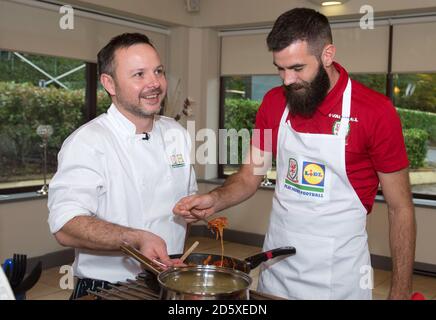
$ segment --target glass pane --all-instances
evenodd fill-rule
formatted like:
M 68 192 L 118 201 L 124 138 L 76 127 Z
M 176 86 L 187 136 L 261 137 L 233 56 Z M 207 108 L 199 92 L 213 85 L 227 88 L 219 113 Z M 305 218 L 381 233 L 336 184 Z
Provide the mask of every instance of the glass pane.
M 374 90 L 380 92 L 378 93 L 386 94 L 386 75 L 384 74 L 350 74 L 350 78 L 357 81 Z
M 251 97 L 251 77 L 237 76 L 230 77 L 224 77 L 222 81 L 224 81 L 225 98 L 234 99 L 247 99 Z
M 85 63 L 81 61 L 59 57 L 45 56 L 6 51 L 0 51 L 0 164 L 2 169 L 0 173 L 0 189 L 6 189 L 42 185 L 44 181 L 44 159 L 46 159 L 47 166 L 46 177 L 48 181 L 56 170 L 57 164 L 57 154 L 65 138 L 84 122 L 83 116 L 85 87 Z M 40 126 L 52 126 L 52 135 L 45 135 L 47 127 Z M 47 152 L 44 158 L 45 147 Z
M 275 87 L 280 86 L 284 83 L 283 82 L 279 76 L 252 76 L 252 94 L 251 99 L 255 100 L 262 101 L 265 94 L 271 89 Z
M 436 73 L 429 73 L 425 74 L 398 74 L 394 75 L 394 101 L 402 121 L 403 129 L 407 130 L 406 145 L 408 149 L 409 161 L 411 161 L 412 166 L 410 174 L 413 192 L 421 194 L 432 195 L 436 195 Z M 422 140 L 420 137 L 423 131 L 425 136 L 421 147 Z
M 254 127 L 256 114 L 264 95 L 271 89 L 282 84 L 280 77 L 276 75 L 265 75 L 259 76 L 239 76 L 225 77 L 222 79 L 224 86 L 225 93 L 224 110 L 224 129 L 235 129 L 239 132 L 242 129 L 247 129 L 251 135 L 251 131 Z M 242 137 L 238 140 L 238 146 L 237 155 L 231 152 L 229 142 L 227 146 L 227 163 L 224 167 L 224 175 L 229 175 L 237 171 L 243 158 Z M 275 169 L 267 176 L 271 178 L 275 179 Z M 237 158 L 237 164 L 230 160 Z M 272 164 L 275 166 L 275 162 Z
M 98 82 L 97 93 L 97 105 L 96 116 L 98 116 L 103 113 L 105 113 L 111 104 L 111 99 L 110 97 L 101 84 L 99 80 Z

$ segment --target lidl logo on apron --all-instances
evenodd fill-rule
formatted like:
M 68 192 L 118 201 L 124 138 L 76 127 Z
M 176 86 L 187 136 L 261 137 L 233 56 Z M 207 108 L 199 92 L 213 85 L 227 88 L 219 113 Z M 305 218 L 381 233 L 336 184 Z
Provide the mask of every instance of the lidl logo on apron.
M 324 191 L 325 171 L 326 173 L 325 165 L 317 163 L 311 162 L 303 161 L 303 168 L 301 171 L 301 180 L 299 179 L 300 175 L 299 173 L 298 162 L 294 159 L 290 157 L 289 162 L 288 172 L 285 181 L 285 188 L 295 192 L 302 195 L 314 197 L 318 197 L 322 198 L 324 195 Z
M 305 185 L 315 186 L 318 187 L 323 187 L 321 188 L 323 189 L 319 191 L 324 191 L 325 166 L 321 164 L 319 164 L 308 162 L 303 162 L 303 179 L 302 183 Z
M 184 159 L 182 154 L 175 154 L 177 155 L 173 155 L 170 157 L 171 163 L 172 168 L 184 167 L 185 165 Z

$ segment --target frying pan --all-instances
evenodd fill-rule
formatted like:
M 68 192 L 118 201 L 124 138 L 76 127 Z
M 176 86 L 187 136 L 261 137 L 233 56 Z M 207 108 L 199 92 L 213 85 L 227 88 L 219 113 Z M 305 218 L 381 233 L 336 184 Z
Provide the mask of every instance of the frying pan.
M 259 253 L 255 255 L 248 257 L 242 260 L 227 256 L 223 256 L 223 267 L 239 270 L 248 274 L 253 269 L 259 266 L 261 263 L 273 258 L 280 256 L 288 255 L 290 256 L 296 254 L 296 249 L 293 247 L 281 247 L 267 251 Z M 213 254 L 201 253 L 191 253 L 186 259 L 183 263 L 190 265 L 211 265 L 220 266 L 222 256 Z M 183 254 L 178 254 L 176 255 L 171 255 L 170 258 L 180 258 Z M 206 259 L 209 262 L 205 263 Z
M 121 251 L 138 261 L 146 268 L 143 279 L 146 285 L 157 292 L 160 291 L 160 298 L 167 300 L 191 300 L 248 299 L 249 295 L 249 287 L 252 281 L 251 277 L 246 273 L 232 268 L 199 264 L 190 262 L 190 265 L 184 267 L 170 268 L 164 271 L 158 269 L 157 264 L 153 265 L 154 261 L 149 259 L 136 249 L 127 244 L 119 246 Z M 232 260 L 228 260 L 233 263 L 229 267 L 236 263 Z M 210 255 L 208 260 L 213 261 Z

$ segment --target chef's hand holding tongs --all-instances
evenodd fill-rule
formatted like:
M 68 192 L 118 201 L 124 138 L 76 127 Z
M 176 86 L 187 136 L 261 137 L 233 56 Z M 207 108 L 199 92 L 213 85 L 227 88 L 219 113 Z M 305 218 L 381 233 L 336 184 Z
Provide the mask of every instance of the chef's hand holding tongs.
M 161 238 L 153 233 L 145 231 L 141 233 L 140 241 L 138 241 L 138 237 L 133 236 L 128 239 L 123 240 L 120 247 L 121 251 L 129 255 L 148 268 L 155 272 L 165 270 L 169 267 L 180 264 L 179 259 L 171 259 L 168 255 L 165 241 Z

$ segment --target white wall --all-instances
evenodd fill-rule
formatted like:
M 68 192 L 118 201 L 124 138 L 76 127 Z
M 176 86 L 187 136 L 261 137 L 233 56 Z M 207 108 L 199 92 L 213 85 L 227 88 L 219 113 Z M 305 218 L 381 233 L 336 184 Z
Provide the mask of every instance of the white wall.
M 435 230 L 436 222 L 436 209 L 432 208 L 419 207 L 415 207 L 415 211 L 417 226 L 417 233 L 415 261 L 425 263 L 436 265 L 436 252 L 435 248 L 436 242 L 436 234 Z M 379 203 L 378 201 L 375 205 L 372 213 L 368 216 L 367 227 L 369 238 L 369 245 L 371 253 L 383 256 L 390 256 L 389 243 L 389 229 L 387 207 L 385 203 Z
M 202 129 L 212 130 L 218 136 L 219 102 L 219 65 L 220 41 L 217 31 L 210 29 L 177 27 L 171 29 L 169 57 L 169 78 L 174 87 L 169 89 L 171 93 L 179 78 L 180 79 L 182 100 L 189 98 L 192 102 L 193 116 L 182 118 L 181 123 L 186 126 L 187 121 L 193 121 L 193 133 L 191 137 L 193 142 L 193 158 L 197 149 L 200 152 L 205 139 L 200 136 L 197 137 L 199 141 L 195 142 L 197 133 Z M 217 165 L 208 163 L 204 165 L 196 163 L 195 166 L 197 176 L 208 179 L 216 177 L 218 172 Z
M 0 261 L 3 262 L 5 258 L 11 257 L 15 253 L 19 253 L 26 254 L 30 257 L 41 256 L 45 254 L 65 249 L 65 248 L 57 244 L 54 238 L 50 233 L 47 221 L 48 216 L 47 201 L 46 197 L 36 200 L 28 200 L 16 202 L 0 203 Z

